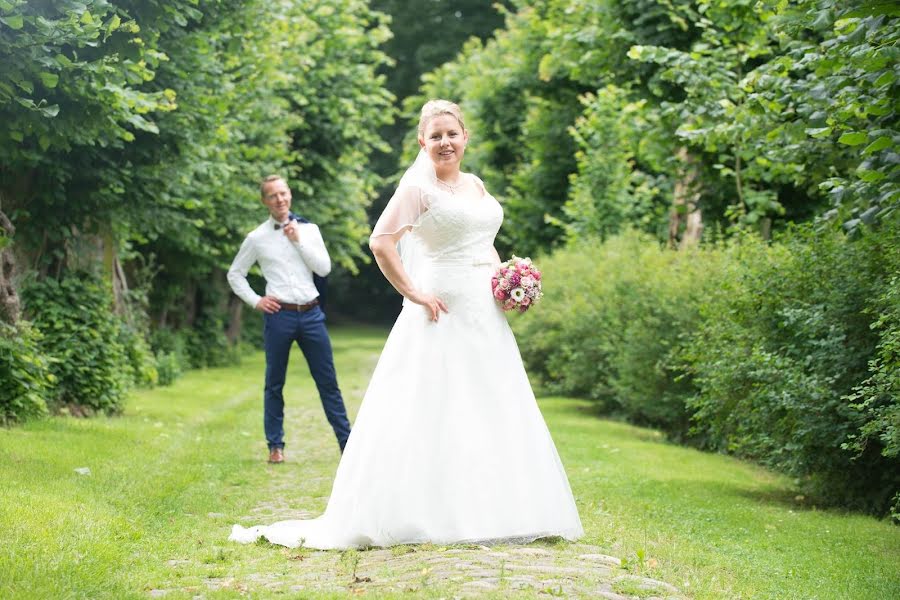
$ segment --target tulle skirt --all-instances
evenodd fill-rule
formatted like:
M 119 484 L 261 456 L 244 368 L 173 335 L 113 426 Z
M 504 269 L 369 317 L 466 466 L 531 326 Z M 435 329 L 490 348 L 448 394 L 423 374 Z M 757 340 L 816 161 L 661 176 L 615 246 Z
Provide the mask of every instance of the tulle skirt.
M 504 316 L 490 295 L 491 267 L 450 265 L 433 270 L 430 287 L 446 301 L 450 312 L 431 323 L 421 305 L 405 306 L 391 331 L 369 385 L 337 471 L 326 511 L 317 519 L 281 521 L 267 526 L 243 527 L 235 524 L 230 539 L 247 543 L 262 537 L 283 546 L 337 549 L 416 543 L 523 542 L 554 535 L 574 540 L 584 534 L 565 472 L 537 405 L 513 335 Z

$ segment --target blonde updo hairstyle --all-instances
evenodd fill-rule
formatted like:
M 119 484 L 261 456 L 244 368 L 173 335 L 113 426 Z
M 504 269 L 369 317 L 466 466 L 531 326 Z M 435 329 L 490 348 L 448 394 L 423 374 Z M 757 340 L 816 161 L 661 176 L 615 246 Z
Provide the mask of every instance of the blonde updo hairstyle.
M 423 139 L 428 122 L 435 117 L 446 114 L 453 116 L 457 121 L 465 132 L 465 125 L 460 107 L 455 103 L 441 99 L 431 99 L 422 108 L 418 128 L 418 138 Z

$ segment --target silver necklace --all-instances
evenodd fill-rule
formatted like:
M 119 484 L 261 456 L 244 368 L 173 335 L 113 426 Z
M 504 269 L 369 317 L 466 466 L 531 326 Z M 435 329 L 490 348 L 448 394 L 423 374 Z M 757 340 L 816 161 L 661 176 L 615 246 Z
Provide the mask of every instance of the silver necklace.
M 463 184 L 461 175 L 456 184 L 451 184 L 445 181 L 440 178 L 436 177 L 436 180 L 448 188 L 451 194 L 451 195 L 455 195 L 455 191 L 460 188 Z

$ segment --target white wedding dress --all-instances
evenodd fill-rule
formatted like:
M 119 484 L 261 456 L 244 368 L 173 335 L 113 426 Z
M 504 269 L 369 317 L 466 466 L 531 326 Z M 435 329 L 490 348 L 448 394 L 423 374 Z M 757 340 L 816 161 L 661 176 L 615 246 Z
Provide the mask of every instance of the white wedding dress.
M 416 543 L 526 542 L 543 537 L 577 538 L 584 534 L 564 469 L 537 405 L 512 332 L 490 292 L 494 268 L 493 240 L 502 222 L 502 208 L 475 177 L 481 197 L 454 196 L 431 186 L 418 186 L 396 193 L 374 233 L 412 226 L 401 243 L 412 242 L 416 250 L 404 252 L 404 263 L 418 286 L 441 297 L 450 311 L 432 323 L 422 306 L 406 302 L 388 338 L 365 395 L 335 477 L 333 489 L 324 514 L 317 519 L 281 521 L 267 526 L 242 527 L 235 524 L 230 539 L 247 543 L 262 537 L 283 546 L 337 549 Z

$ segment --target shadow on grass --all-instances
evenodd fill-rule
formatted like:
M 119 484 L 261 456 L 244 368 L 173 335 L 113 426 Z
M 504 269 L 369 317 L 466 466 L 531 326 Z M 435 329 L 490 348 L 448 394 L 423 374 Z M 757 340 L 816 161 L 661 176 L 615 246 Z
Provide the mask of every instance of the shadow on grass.
M 734 491 L 736 496 L 766 505 L 776 505 L 796 511 L 805 510 L 810 510 L 816 508 L 798 490 L 789 488 L 749 489 L 738 488 Z
M 744 484 L 734 481 L 691 479 L 682 478 L 659 481 L 657 485 L 667 487 L 683 499 L 683 506 L 705 506 L 724 511 L 741 511 L 754 505 L 787 509 L 795 512 L 808 511 L 818 509 L 795 489 L 773 485 L 762 485 L 748 481 Z M 653 482 L 645 482 L 652 486 Z

